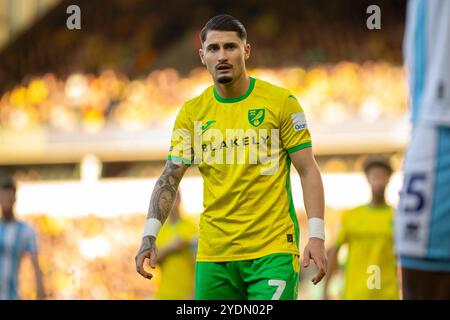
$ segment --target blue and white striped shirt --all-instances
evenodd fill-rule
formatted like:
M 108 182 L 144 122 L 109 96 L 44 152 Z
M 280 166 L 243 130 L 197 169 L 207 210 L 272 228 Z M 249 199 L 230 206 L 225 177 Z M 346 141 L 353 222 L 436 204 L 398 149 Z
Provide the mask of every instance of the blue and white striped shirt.
M 450 0 L 410 0 L 408 3 L 405 33 L 403 46 L 405 63 L 407 69 L 411 95 L 412 122 L 415 124 L 420 120 L 436 125 L 450 127 L 450 9 Z
M 21 260 L 25 252 L 36 253 L 37 249 L 36 244 L 36 237 L 33 228 L 25 223 L 16 220 L 8 221 L 0 220 L 0 300 L 9 300 L 18 299 L 18 274 Z

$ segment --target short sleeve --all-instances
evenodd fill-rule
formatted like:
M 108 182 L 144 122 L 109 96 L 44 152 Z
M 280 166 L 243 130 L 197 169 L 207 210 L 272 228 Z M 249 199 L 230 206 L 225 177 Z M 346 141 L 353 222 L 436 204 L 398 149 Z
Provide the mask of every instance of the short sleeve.
M 311 146 L 311 137 L 308 128 L 305 114 L 301 106 L 293 94 L 289 94 L 286 98 L 280 114 L 281 122 L 280 127 L 280 137 L 284 148 L 289 153 L 291 153 Z
M 194 157 L 193 144 L 193 129 L 194 125 L 186 109 L 186 105 L 183 105 L 176 119 L 172 132 L 170 149 L 169 150 L 168 160 L 172 160 L 183 163 L 187 165 L 191 165 L 193 161 Z

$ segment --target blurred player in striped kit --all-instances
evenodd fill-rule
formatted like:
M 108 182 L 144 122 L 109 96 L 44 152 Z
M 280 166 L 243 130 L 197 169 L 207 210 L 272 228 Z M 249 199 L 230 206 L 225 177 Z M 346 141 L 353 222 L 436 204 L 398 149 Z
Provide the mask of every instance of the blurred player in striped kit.
M 14 215 L 14 205 L 16 197 L 16 186 L 13 180 L 9 177 L 0 177 L 0 205 L 2 214 L 0 222 L 0 300 L 14 300 L 19 299 L 18 288 L 18 275 L 21 259 L 27 251 L 30 255 L 34 269 L 36 280 L 37 298 L 42 299 L 46 296 L 43 287 L 41 270 L 39 265 L 38 258 L 35 233 L 32 227 L 23 222 L 17 220 Z
M 403 287 L 403 299 L 450 299 L 450 140 L 450 0 L 413 0 L 408 3 L 407 19 L 404 46 L 405 59 L 409 80 L 413 128 L 411 141 L 407 151 L 404 166 L 404 181 L 396 221 L 396 244 L 402 267 Z

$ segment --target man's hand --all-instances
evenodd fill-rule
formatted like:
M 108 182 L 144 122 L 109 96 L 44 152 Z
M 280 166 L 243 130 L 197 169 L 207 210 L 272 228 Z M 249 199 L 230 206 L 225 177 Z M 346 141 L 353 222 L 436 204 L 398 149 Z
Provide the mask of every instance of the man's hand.
M 171 254 L 179 251 L 189 246 L 189 242 L 185 241 L 180 238 L 176 238 L 166 246 L 164 247 L 159 251 L 158 250 L 158 255 L 156 261 L 157 264 L 161 263 L 165 258 Z
M 304 250 L 304 260 L 303 265 L 306 269 L 309 266 L 311 258 L 317 266 L 317 272 L 316 276 L 312 280 L 313 284 L 315 285 L 320 282 L 325 275 L 327 271 L 327 260 L 324 245 L 324 240 L 314 237 L 309 239 L 309 241 Z
M 186 241 L 178 237 L 179 238 L 174 239 L 168 246 L 168 251 L 171 252 L 175 252 L 181 250 L 185 248 L 189 245 L 189 242 Z
M 37 299 L 40 300 L 44 300 L 46 299 L 46 295 L 44 291 L 42 290 L 38 290 L 37 295 Z
M 157 252 L 156 245 L 156 238 L 153 236 L 145 236 L 142 240 L 141 246 L 135 258 L 136 268 L 137 272 L 145 278 L 150 279 L 154 276 L 144 269 L 144 263 L 146 258 L 149 259 L 149 263 L 150 267 L 154 269 L 156 265 Z

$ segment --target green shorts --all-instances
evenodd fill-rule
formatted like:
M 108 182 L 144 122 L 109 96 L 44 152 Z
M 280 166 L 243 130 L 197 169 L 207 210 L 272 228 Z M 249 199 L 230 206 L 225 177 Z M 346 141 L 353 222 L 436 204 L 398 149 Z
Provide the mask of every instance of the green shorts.
M 195 300 L 289 300 L 296 300 L 298 291 L 299 255 L 284 253 L 271 254 L 257 259 L 250 260 L 219 262 L 196 262 Z

